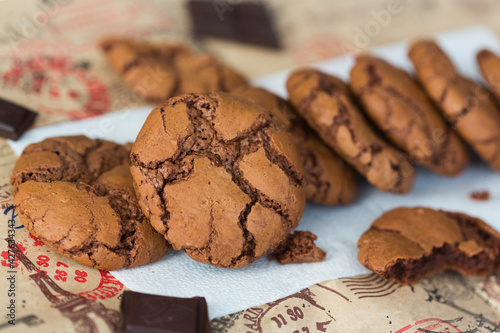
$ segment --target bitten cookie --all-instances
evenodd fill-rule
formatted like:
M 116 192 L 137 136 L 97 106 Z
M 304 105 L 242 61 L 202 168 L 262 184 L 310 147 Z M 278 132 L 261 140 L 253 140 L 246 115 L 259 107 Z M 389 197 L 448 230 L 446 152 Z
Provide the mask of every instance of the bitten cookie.
M 168 246 L 164 238 L 154 230 L 141 211 L 135 195 L 129 168 L 129 151 L 124 147 L 108 141 L 90 139 L 84 136 L 50 138 L 27 147 L 16 163 L 11 178 L 14 191 L 14 204 L 21 221 L 29 232 L 59 253 L 84 265 L 105 270 L 114 270 L 142 265 L 156 261 L 167 252 Z
M 416 208 L 398 208 L 387 212 L 374 221 L 370 229 L 363 234 L 358 242 L 359 251 L 358 256 L 359 262 L 385 279 L 396 281 L 402 284 L 412 284 L 427 276 L 449 269 L 455 270 L 466 275 L 475 275 L 486 276 L 500 268 L 500 234 L 481 220 L 461 213 L 455 213 L 418 207 Z
M 262 88 L 247 86 L 241 86 L 230 90 L 230 94 L 247 99 L 259 105 L 272 112 L 275 117 L 282 121 L 292 134 L 302 159 L 305 172 L 306 183 L 305 190 L 307 199 L 313 202 L 328 205 L 343 205 L 351 203 L 356 195 L 356 175 L 352 167 L 345 162 L 332 150 L 318 136 L 292 108 L 290 104 L 278 96 Z
M 415 176 L 415 170 L 404 153 L 392 147 L 377 134 L 353 102 L 347 87 L 342 81 L 335 77 L 320 72 L 314 69 L 303 69 L 295 72 L 288 78 L 287 87 L 291 102 L 308 124 L 319 133 L 323 140 L 328 144 L 346 161 L 367 178 L 367 180 L 381 190 L 397 193 L 406 193 L 411 189 Z
M 350 73 L 352 90 L 359 99 L 365 111 L 374 123 L 386 136 L 396 146 L 409 154 L 410 158 L 419 164 L 427 167 L 439 174 L 452 176 L 461 173 L 468 164 L 468 155 L 467 148 L 460 139 L 445 123 L 442 117 L 416 82 L 405 72 L 391 65 L 384 60 L 366 55 L 358 57 Z
M 495 96 L 498 102 L 500 103 L 500 57 L 491 51 L 486 49 L 484 49 L 477 53 L 477 59 L 479 67 L 483 77 L 488 85 L 488 86 L 491 91 Z
M 489 94 L 476 84 L 460 75 L 456 70 L 450 59 L 434 41 L 424 41 L 413 42 L 409 51 L 409 56 L 415 68 L 418 77 L 428 94 L 465 141 L 469 143 L 483 160 L 493 169 L 500 171 L 500 113 L 494 104 Z
M 192 259 L 219 267 L 238 268 L 249 264 L 273 250 L 299 222 L 305 206 L 304 182 L 301 161 L 290 134 L 268 111 L 246 100 L 223 93 L 190 94 L 172 98 L 162 107 L 152 111 L 139 134 L 131 152 L 132 164 L 131 171 L 141 207 L 155 229 L 166 237 L 175 249 L 183 249 Z

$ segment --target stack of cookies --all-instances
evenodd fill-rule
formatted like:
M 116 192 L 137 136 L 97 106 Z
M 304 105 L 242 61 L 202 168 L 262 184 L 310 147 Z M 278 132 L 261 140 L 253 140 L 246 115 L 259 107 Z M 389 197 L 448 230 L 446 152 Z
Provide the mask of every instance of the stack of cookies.
M 466 168 L 469 158 L 465 141 L 495 170 L 500 170 L 500 114 L 491 95 L 475 83 L 461 76 L 439 46 L 431 41 L 416 42 L 409 49 L 418 79 L 382 60 L 368 55 L 357 56 L 349 85 L 338 78 L 311 68 L 300 69 L 291 74 L 286 84 L 289 102 L 264 89 L 250 86 L 246 78 L 208 54 L 194 55 L 185 45 L 144 43 L 118 38 L 108 38 L 101 43 L 102 50 L 117 73 L 133 91 L 151 102 L 163 105 L 151 112 L 133 145 L 121 146 L 110 142 L 79 137 L 52 138 L 27 147 L 18 161 L 11 178 L 18 212 L 27 229 L 57 251 L 86 265 L 108 270 L 135 266 L 158 260 L 170 247 L 183 251 L 199 262 L 226 268 L 241 268 L 270 253 L 282 263 L 323 261 L 326 254 L 314 245 L 315 235 L 308 233 L 291 233 L 299 223 L 307 200 L 324 205 L 347 205 L 356 197 L 356 171 L 380 190 L 404 194 L 412 190 L 417 164 L 444 176 L 456 176 Z M 500 89 L 493 84 L 500 75 L 500 59 L 487 50 L 477 55 L 483 72 L 492 74 L 487 80 L 500 101 Z M 380 244 L 378 237 L 389 237 L 378 229 L 361 240 L 364 264 L 375 270 L 367 257 L 372 252 L 364 244 Z M 460 251 L 469 238 L 459 236 L 453 251 Z M 461 217 L 448 215 L 458 229 L 465 228 Z M 406 284 L 415 280 L 406 275 L 399 280 Z M 407 213 L 398 211 L 398 217 Z

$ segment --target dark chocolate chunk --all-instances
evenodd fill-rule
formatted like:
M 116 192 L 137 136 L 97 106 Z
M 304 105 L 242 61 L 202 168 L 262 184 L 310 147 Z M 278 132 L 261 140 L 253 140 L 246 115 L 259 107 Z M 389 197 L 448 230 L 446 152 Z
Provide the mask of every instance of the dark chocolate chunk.
M 146 333 L 150 332 L 159 333 L 166 332 L 170 333 L 211 332 L 206 300 L 202 297 L 184 298 L 180 298 L 147 294 L 130 291 L 125 291 L 121 302 L 122 324 L 119 332 L 142 333 Z
M 11 139 L 16 140 L 20 137 L 33 122 L 37 115 L 37 113 L 27 109 L 19 105 L 0 99 L 0 136 Z
M 225 1 L 208 1 L 192 0 L 188 2 L 188 8 L 192 18 L 193 32 L 196 35 L 222 38 L 274 48 L 281 48 L 279 39 L 268 11 L 263 3 L 246 2 L 235 4 Z

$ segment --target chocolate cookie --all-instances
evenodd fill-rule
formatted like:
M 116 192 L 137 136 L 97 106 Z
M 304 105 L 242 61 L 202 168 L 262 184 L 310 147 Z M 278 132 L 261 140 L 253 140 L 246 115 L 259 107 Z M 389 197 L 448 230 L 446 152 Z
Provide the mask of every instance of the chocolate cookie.
M 469 143 L 483 160 L 493 169 L 500 171 L 500 114 L 487 92 L 476 84 L 460 75 L 456 70 L 450 59 L 434 41 L 424 41 L 413 42 L 409 51 L 409 56 L 416 70 L 418 76 L 423 86 L 436 105 L 441 109 L 447 119 L 465 141 Z
M 468 164 L 468 155 L 467 148 L 459 138 L 445 123 L 442 117 L 416 82 L 405 72 L 391 65 L 385 61 L 368 55 L 358 56 L 350 73 L 352 90 L 359 99 L 365 111 L 374 123 L 386 136 L 396 146 L 409 154 L 410 158 L 419 164 L 427 167 L 439 174 L 452 176 L 461 173 Z
M 154 230 L 141 211 L 135 195 L 129 168 L 129 150 L 112 142 L 90 139 L 84 136 L 50 138 L 27 147 L 16 163 L 11 178 L 14 191 L 14 204 L 21 221 L 29 232 L 59 253 L 80 263 L 92 267 L 105 270 L 114 270 L 142 265 L 156 261 L 167 252 L 168 246 L 163 237 Z
M 224 65 L 216 58 L 209 54 L 205 54 L 198 56 L 186 57 L 178 60 L 176 64 L 178 79 L 176 91 L 174 95 L 179 95 L 187 93 L 206 93 L 210 91 L 224 91 L 226 92 L 235 87 L 243 85 L 248 85 L 247 79 L 242 75 L 238 73 L 233 69 Z
M 461 213 L 456 213 L 419 207 L 415 208 L 398 208 L 387 212 L 374 221 L 370 229 L 363 234 L 358 242 L 359 251 L 358 256 L 360 263 L 385 279 L 396 281 L 402 284 L 412 284 L 427 276 L 449 269 L 455 270 L 463 274 L 486 276 L 500 268 L 500 234 L 481 220 Z
M 130 89 L 143 98 L 152 103 L 162 103 L 168 98 L 173 95 L 177 86 L 177 76 L 175 68 L 176 61 L 185 57 L 189 57 L 191 53 L 187 47 L 181 44 L 160 44 L 156 45 L 143 42 L 138 42 L 128 39 L 111 37 L 105 39 L 100 42 L 100 46 L 106 55 L 108 60 L 114 69 L 121 77 Z
M 275 259 L 281 264 L 300 263 L 307 263 L 324 261 L 327 255 L 325 251 L 316 246 L 314 242 L 317 238 L 316 235 L 308 231 L 295 231 L 289 235 L 284 242 L 279 245 L 270 255 L 270 260 Z
M 488 85 L 488 86 L 491 91 L 495 96 L 498 102 L 500 103 L 500 57 L 491 51 L 486 49 L 484 49 L 477 53 L 477 61 L 483 77 Z
M 367 178 L 367 180 L 381 190 L 399 193 L 406 193 L 411 189 L 415 175 L 415 170 L 404 153 L 394 148 L 378 135 L 359 110 L 351 98 L 348 88 L 340 79 L 320 72 L 314 69 L 302 69 L 295 72 L 288 78 L 287 87 L 291 102 L 312 128 L 318 132 L 324 141 L 328 144 L 346 161 Z
M 208 53 L 198 56 L 192 55 L 188 48 L 181 44 L 152 44 L 114 37 L 103 40 L 100 45 L 114 69 L 131 89 L 140 96 L 155 104 L 161 104 L 171 97 L 186 93 L 203 93 L 211 91 L 226 91 L 239 85 L 248 85 L 247 79 L 233 69 L 224 65 L 216 58 Z
M 275 117 L 281 121 L 292 134 L 303 161 L 306 181 L 305 191 L 307 200 L 317 203 L 328 205 L 350 204 L 356 196 L 356 176 L 352 167 L 342 160 L 332 149 L 328 147 L 287 102 L 278 96 L 262 88 L 247 86 L 241 86 L 229 91 L 233 95 L 245 98 L 259 105 L 272 112 Z
M 155 229 L 166 237 L 175 249 L 183 249 L 189 256 L 198 261 L 225 268 L 238 268 L 249 264 L 273 250 L 297 225 L 305 207 L 304 180 L 299 156 L 290 133 L 266 110 L 246 100 L 223 93 L 190 94 L 172 98 L 162 107 L 152 111 L 139 134 L 131 152 L 132 164 L 131 171 L 141 207 Z

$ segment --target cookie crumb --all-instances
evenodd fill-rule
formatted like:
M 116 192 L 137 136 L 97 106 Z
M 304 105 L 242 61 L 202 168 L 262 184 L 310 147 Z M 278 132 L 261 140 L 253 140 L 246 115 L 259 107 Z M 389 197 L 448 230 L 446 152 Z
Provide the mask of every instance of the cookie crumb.
M 326 257 L 327 253 L 315 245 L 314 242 L 317 238 L 316 235 L 308 231 L 295 231 L 289 234 L 285 240 L 271 253 L 269 259 L 271 260 L 276 259 L 280 264 L 299 263 L 307 263 L 324 261 Z
M 486 201 L 489 200 L 490 196 L 490 194 L 488 191 L 484 190 L 482 191 L 475 191 L 471 193 L 470 194 L 470 198 L 474 200 Z

